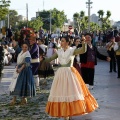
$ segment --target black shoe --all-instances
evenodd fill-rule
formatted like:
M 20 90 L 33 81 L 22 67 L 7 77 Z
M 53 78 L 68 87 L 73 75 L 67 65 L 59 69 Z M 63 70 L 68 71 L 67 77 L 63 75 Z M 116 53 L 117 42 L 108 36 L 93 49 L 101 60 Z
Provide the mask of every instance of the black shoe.
M 111 73 L 113 71 L 108 71 Z
M 116 78 L 120 78 L 119 76 Z
M 113 71 L 116 72 L 118 71 Z

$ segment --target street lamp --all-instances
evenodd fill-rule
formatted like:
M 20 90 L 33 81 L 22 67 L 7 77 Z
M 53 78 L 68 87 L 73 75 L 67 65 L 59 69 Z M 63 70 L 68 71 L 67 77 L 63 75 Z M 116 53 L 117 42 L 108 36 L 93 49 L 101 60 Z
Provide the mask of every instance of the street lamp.
M 9 12 L 8 14 L 8 29 L 9 27 Z
M 43 12 L 44 10 L 44 0 L 43 1 Z
M 11 14 L 13 13 L 8 11 L 8 17 L 7 15 L 8 19 L 8 28 L 10 28 L 10 14 Z
M 90 33 L 90 11 L 92 7 L 91 8 L 91 4 L 94 3 L 90 1 L 92 0 L 88 0 L 88 2 L 86 2 L 86 3 L 88 10 L 88 30 Z
M 52 27 L 52 20 L 51 9 L 50 12 L 50 35 L 51 33 L 52 29 L 51 31 Z

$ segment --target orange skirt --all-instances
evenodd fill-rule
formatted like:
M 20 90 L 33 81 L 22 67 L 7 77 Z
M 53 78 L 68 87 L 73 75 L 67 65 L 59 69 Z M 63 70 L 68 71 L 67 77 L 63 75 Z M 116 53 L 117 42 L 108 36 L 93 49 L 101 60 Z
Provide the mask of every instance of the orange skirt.
M 57 71 L 54 78 L 51 89 L 47 104 L 46 108 L 46 112 L 51 116 L 56 117 L 64 117 L 80 115 L 86 114 L 91 112 L 98 108 L 98 106 L 97 102 L 93 96 L 92 96 L 84 82 L 82 78 L 78 72 L 74 67 L 60 67 Z

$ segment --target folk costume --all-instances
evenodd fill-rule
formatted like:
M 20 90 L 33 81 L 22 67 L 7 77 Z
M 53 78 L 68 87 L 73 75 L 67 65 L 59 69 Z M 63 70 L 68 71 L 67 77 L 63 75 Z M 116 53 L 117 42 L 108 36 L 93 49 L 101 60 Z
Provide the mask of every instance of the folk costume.
M 51 58 L 45 60 L 47 61 L 51 61 L 57 58 L 58 57 L 60 64 L 61 67 L 59 68 L 58 69 L 55 75 L 52 85 L 46 108 L 46 112 L 51 116 L 56 117 L 66 117 L 70 116 L 81 115 L 94 111 L 98 106 L 97 102 L 96 101 L 89 91 L 84 82 L 82 78 L 78 72 L 73 66 L 73 64 L 74 56 L 78 54 L 83 54 L 86 50 L 86 45 L 84 44 L 83 43 L 82 48 L 74 50 L 76 49 L 69 47 L 65 52 L 64 49 L 58 49 L 57 53 L 52 56 Z
M 114 45 L 114 50 L 116 54 L 117 63 L 117 67 L 118 71 L 117 74 L 118 74 L 117 78 L 120 78 L 120 41 Z
M 73 65 L 77 70 L 81 75 L 81 67 L 80 58 L 80 54 L 79 54 L 75 56 Z M 81 46 L 82 48 L 82 45 L 80 44 L 77 46 L 73 46 L 73 48 L 80 49 Z
M 46 57 L 48 57 L 48 58 L 52 56 L 55 52 L 55 43 L 51 42 L 50 43 L 48 46 Z
M 46 55 L 47 58 L 51 57 L 51 56 L 57 52 L 56 45 L 54 42 L 50 42 L 48 46 L 47 52 Z M 52 66 L 55 65 L 56 60 L 51 61 L 50 63 Z
M 39 46 L 40 62 L 39 66 L 38 71 L 39 78 L 43 78 L 46 79 L 46 77 L 53 76 L 54 76 L 54 71 L 51 64 L 45 61 L 44 59 L 46 54 L 46 50 L 47 46 L 46 46 L 42 44 L 42 45 Z
M 59 50 L 61 47 L 60 39 L 57 39 L 56 37 L 55 46 L 57 49 L 54 49 L 56 50 L 55 52 L 55 54 L 58 48 Z M 53 66 L 58 66 L 59 64 L 58 58 L 56 59 L 55 60 L 55 65 Z
M 40 64 L 39 55 L 39 47 L 35 42 L 34 44 L 30 46 L 30 49 L 31 59 L 32 71 L 34 78 L 36 86 L 37 87 L 39 87 L 39 81 L 38 72 L 39 62 Z
M 106 46 L 107 46 L 107 51 L 110 58 L 111 58 L 110 63 L 110 72 L 114 71 L 115 73 L 116 71 L 116 57 L 114 49 L 114 47 L 116 43 L 117 42 L 108 42 Z
M 18 69 L 22 67 L 23 63 L 25 66 L 25 68 L 19 73 L 18 78 L 14 81 L 11 82 L 10 89 L 10 95 L 18 96 L 23 97 L 29 97 L 27 96 L 31 97 L 35 96 L 36 92 L 34 82 L 34 80 L 31 67 L 30 63 L 31 57 L 30 53 L 28 52 L 30 51 L 28 51 L 24 53 L 23 52 L 22 50 L 18 56 L 17 61 L 17 65 Z
M 107 61 L 107 56 L 105 56 L 99 53 L 99 52 L 95 46 L 91 46 L 87 45 L 87 51 L 83 54 L 81 54 L 80 59 L 81 65 L 81 69 L 82 77 L 85 83 L 89 86 L 90 84 L 91 89 L 93 89 L 94 81 L 95 66 L 96 64 L 97 66 L 97 58 L 99 58 L 99 59 Z

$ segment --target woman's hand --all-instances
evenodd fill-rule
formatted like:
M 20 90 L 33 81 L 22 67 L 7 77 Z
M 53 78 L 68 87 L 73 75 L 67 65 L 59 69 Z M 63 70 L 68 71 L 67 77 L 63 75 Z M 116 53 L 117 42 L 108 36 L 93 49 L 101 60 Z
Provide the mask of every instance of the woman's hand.
M 21 69 L 17 69 L 16 72 L 19 73 L 23 70 L 20 68 Z
M 10 54 L 8 53 L 4 54 L 7 56 Z
M 17 64 L 15 68 L 17 71 L 18 67 Z
M 42 56 L 40 56 L 40 61 L 44 60 L 44 57 Z
M 111 58 L 109 57 L 107 57 L 107 61 L 110 62 Z
M 17 69 L 17 71 L 15 72 L 20 73 L 25 67 L 24 63 L 21 68 Z

